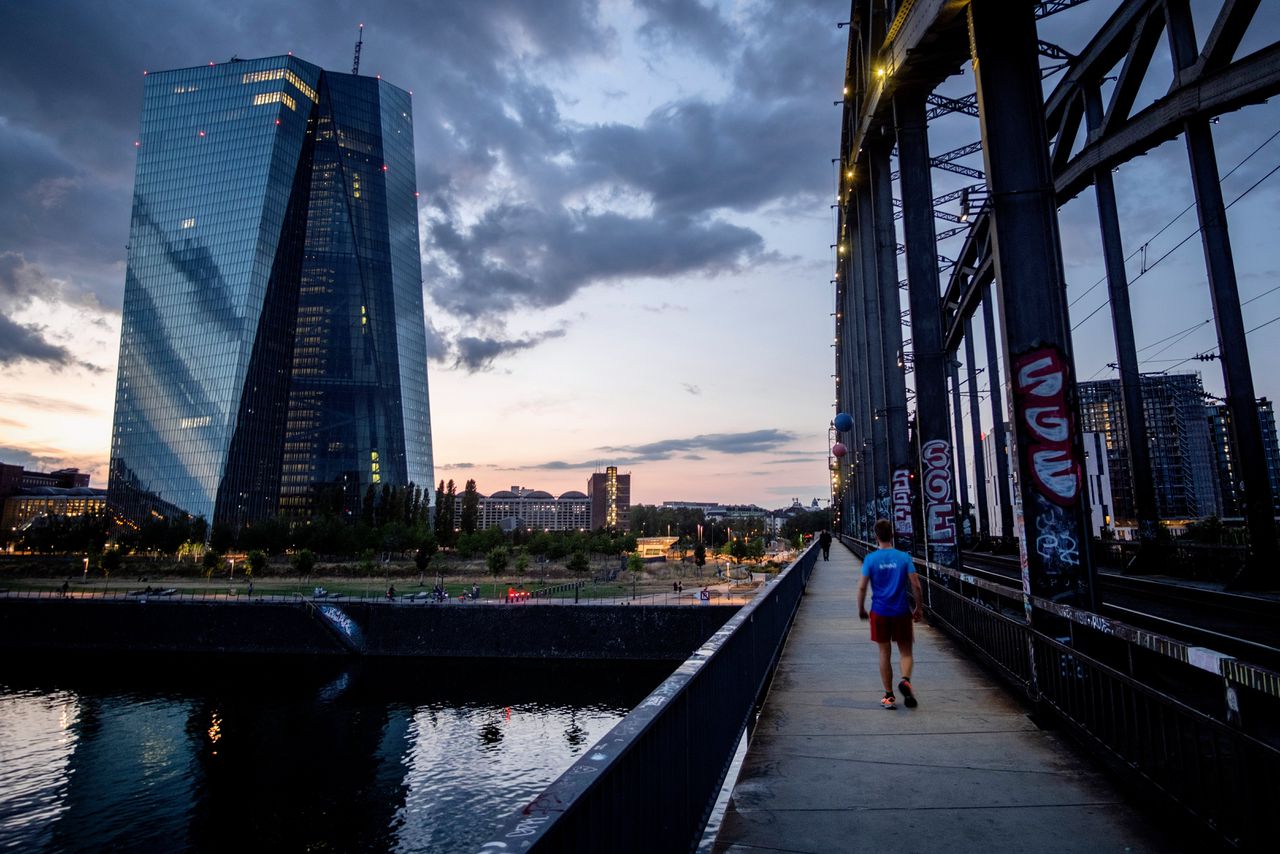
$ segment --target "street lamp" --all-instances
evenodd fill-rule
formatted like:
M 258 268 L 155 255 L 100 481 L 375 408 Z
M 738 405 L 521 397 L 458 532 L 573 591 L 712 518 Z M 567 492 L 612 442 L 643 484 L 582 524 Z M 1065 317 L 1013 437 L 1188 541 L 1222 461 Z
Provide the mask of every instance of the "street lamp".
M 83 558 L 84 574 L 84 580 L 87 584 L 87 579 L 89 567 L 89 559 L 87 556 Z

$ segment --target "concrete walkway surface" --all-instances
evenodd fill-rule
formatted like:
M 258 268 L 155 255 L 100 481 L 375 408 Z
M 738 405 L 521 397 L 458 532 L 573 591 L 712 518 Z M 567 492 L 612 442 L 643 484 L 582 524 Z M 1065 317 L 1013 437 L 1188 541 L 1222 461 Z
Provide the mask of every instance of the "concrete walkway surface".
M 883 710 L 876 645 L 869 640 L 869 625 L 857 617 L 856 595 L 861 562 L 837 541 L 828 563 L 819 559 L 775 675 L 774 681 L 739 775 L 714 850 L 718 852 L 964 852 L 1121 852 L 1178 850 L 1179 846 L 1123 798 L 1110 781 L 1057 734 L 1040 730 L 1002 684 L 969 659 L 939 630 L 916 624 L 913 684 L 921 705 L 915 709 Z M 894 648 L 894 684 L 901 677 Z

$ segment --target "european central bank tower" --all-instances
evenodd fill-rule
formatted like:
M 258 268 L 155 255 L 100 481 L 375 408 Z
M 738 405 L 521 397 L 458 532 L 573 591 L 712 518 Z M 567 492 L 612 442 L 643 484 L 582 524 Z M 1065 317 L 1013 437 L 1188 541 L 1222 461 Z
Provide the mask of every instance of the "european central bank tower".
M 330 72 L 286 55 L 147 74 L 145 82 L 129 242 L 110 467 L 109 500 L 114 510 L 133 521 L 185 513 L 236 529 L 271 516 L 306 517 L 317 509 L 354 511 L 368 487 L 417 485 L 429 500 L 433 476 L 410 94 L 379 79 Z

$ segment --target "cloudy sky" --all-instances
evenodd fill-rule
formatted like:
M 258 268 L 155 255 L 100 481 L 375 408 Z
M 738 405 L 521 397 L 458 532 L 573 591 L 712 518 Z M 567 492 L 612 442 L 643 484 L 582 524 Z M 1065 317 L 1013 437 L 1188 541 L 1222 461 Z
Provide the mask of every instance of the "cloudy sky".
M 424 281 L 432 356 L 429 373 L 437 477 L 476 478 L 485 493 L 517 484 L 557 491 L 583 488 L 593 468 L 614 463 L 633 473 L 633 501 L 720 500 L 779 506 L 825 494 L 826 427 L 832 414 L 832 213 L 844 48 L 848 0 L 433 0 L 429 2 L 21 2 L 4 2 L 8 46 L 0 58 L 0 460 L 39 466 L 80 465 L 105 482 L 142 71 L 290 52 L 329 69 L 348 69 L 357 22 L 367 25 L 361 68 L 413 91 Z M 1184 146 L 1177 140 L 1122 168 L 1116 176 L 1127 252 L 1146 244 L 1147 271 L 1132 286 L 1139 348 L 1174 335 L 1141 353 L 1147 370 L 1161 370 L 1215 346 L 1201 256 L 1195 226 Z M 1276 247 L 1280 178 L 1266 177 L 1280 162 L 1280 103 L 1225 117 L 1215 130 L 1221 167 L 1228 201 L 1248 191 L 1229 211 L 1241 288 L 1249 328 L 1280 315 Z M 1112 347 L 1102 288 L 1094 202 L 1088 191 L 1061 211 L 1080 377 L 1111 376 Z M 1045 21 L 1042 35 L 1076 51 L 1117 0 L 1096 0 Z M 1279 394 L 1277 323 L 1249 336 L 1260 394 Z M 933 146 L 940 152 L 978 139 L 976 120 L 951 116 L 935 124 Z M 1265 3 L 1241 52 L 1257 49 L 1280 24 L 1275 4 Z M 1169 86 L 1163 46 L 1144 97 L 1148 102 Z M 1217 1 L 1193 0 L 1199 33 L 1207 32 Z M 1191 361 L 1178 370 L 1203 368 L 1208 389 L 1222 392 L 1216 364 Z M 971 74 L 947 82 L 951 95 L 970 92 Z M 939 172 L 935 189 L 942 193 L 966 180 Z M 1137 251 L 1129 276 L 1143 268 Z

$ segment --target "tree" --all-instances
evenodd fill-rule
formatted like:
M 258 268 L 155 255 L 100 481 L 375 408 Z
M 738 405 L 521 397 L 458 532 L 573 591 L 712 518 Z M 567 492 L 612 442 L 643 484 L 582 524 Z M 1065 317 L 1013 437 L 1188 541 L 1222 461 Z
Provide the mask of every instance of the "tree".
M 462 501 L 460 523 L 459 527 L 463 533 L 474 533 L 477 529 L 479 510 L 479 493 L 474 479 L 468 479 L 465 485 Z
M 581 574 L 587 572 L 591 566 L 585 550 L 574 550 L 566 562 L 566 568 L 572 572 Z
M 267 554 L 260 550 L 254 550 L 249 552 L 247 556 L 248 570 L 250 577 L 260 575 L 267 565 Z
M 515 560 L 515 568 L 518 573 L 522 575 L 526 572 L 529 566 L 529 558 L 527 552 L 522 549 L 517 552 Z
M 292 564 L 299 577 L 310 576 L 315 563 L 315 556 L 313 552 L 308 549 L 302 549 L 293 555 Z
M 119 569 L 122 563 L 122 556 L 119 550 L 115 549 L 111 549 L 102 554 L 99 564 L 103 571 L 105 576 L 108 576 L 113 572 Z
M 509 552 L 507 548 L 503 546 L 492 548 L 487 554 L 486 561 L 489 571 L 495 576 L 500 575 L 506 568 L 508 564 Z
M 443 527 L 445 523 L 444 512 L 445 481 L 441 478 L 436 491 L 436 502 L 433 509 L 433 517 L 432 524 L 436 539 L 440 544 L 446 544 L 448 541 L 444 534 Z
M 702 543 L 698 543 L 694 550 L 694 558 L 695 564 L 700 575 L 701 569 L 706 563 L 706 551 L 705 547 Z
M 644 560 L 636 553 L 631 553 L 627 559 L 627 567 L 630 572 L 635 573 L 639 573 L 644 568 Z
M 202 559 L 202 564 L 206 572 L 206 578 L 219 568 L 222 562 L 221 554 L 212 548 L 206 550 Z M 104 565 L 106 557 L 104 554 Z

